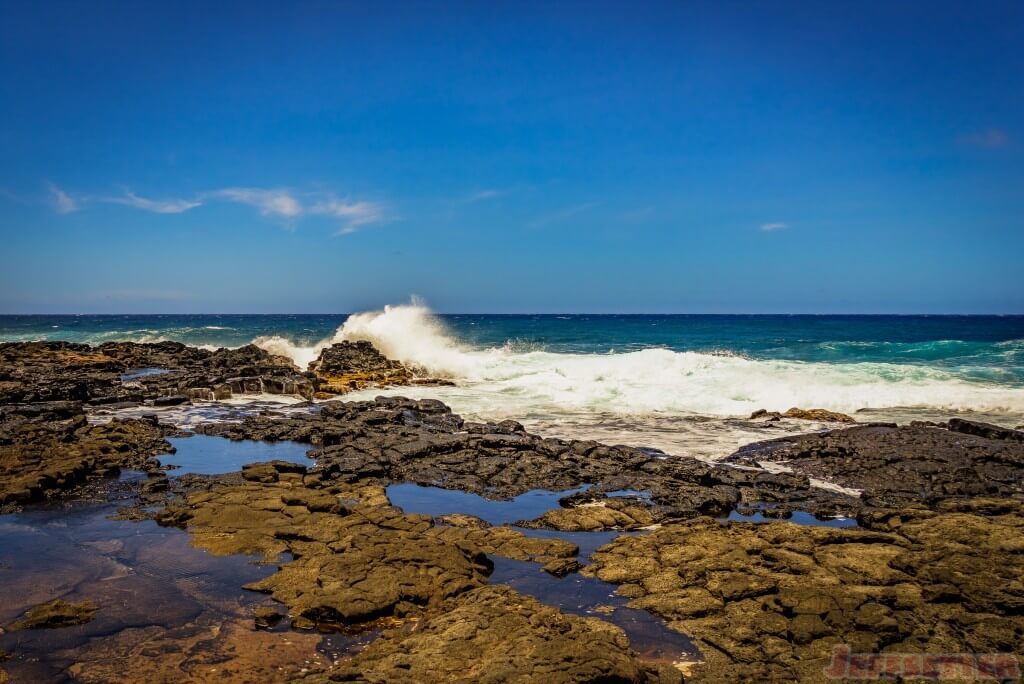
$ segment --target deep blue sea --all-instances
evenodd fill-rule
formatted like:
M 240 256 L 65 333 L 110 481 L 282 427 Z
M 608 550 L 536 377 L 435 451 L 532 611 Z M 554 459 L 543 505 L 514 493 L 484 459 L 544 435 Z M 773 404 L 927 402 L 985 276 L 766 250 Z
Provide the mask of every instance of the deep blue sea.
M 514 418 L 549 433 L 600 438 L 710 456 L 785 427 L 758 426 L 744 420 L 753 410 L 819 407 L 851 413 L 862 419 L 906 419 L 969 415 L 1011 425 L 1024 422 L 1024 316 L 559 315 L 436 315 L 416 304 L 351 315 L 224 315 L 0 316 L 0 341 L 49 339 L 82 342 L 175 340 L 195 345 L 235 347 L 252 342 L 305 366 L 325 344 L 346 339 L 369 339 L 390 356 L 456 382 L 455 388 L 404 388 L 388 392 L 439 397 L 467 416 L 478 418 Z

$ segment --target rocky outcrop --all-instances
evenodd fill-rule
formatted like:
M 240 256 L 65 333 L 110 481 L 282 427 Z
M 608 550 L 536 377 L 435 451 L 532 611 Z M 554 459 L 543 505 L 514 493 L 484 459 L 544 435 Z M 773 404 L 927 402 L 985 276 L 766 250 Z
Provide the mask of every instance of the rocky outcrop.
M 566 507 L 550 510 L 533 520 L 516 522 L 517 526 L 532 529 L 550 529 L 568 532 L 584 532 L 604 530 L 636 530 L 652 525 L 655 521 L 655 517 L 650 508 L 639 503 L 636 499 L 621 497 L 607 497 L 601 498 L 584 496 L 561 501 Z
M 39 499 L 51 493 L 71 488 L 92 478 L 116 475 L 123 468 L 150 469 L 159 465 L 152 458 L 155 454 L 172 452 L 173 448 L 163 437 L 168 432 L 153 419 L 116 419 L 101 425 L 89 424 L 81 404 L 74 402 L 42 402 L 0 406 L 0 507 L 20 504 Z
M 68 602 L 60 599 L 56 599 L 28 610 L 23 617 L 12 623 L 7 627 L 7 631 L 15 631 L 27 629 L 49 629 L 66 627 L 84 624 L 91 620 L 100 607 L 95 603 L 88 600 L 77 603 Z
M 1011 429 L 983 422 L 952 418 L 945 425 L 949 430 L 996 440 L 1010 440 L 1024 443 L 1024 432 L 1019 428 Z
M 255 553 L 272 559 L 287 551 L 295 559 L 281 566 L 277 573 L 247 588 L 268 593 L 288 607 L 295 626 L 324 630 L 345 629 L 384 618 L 406 618 L 438 606 L 447 598 L 482 585 L 492 566 L 480 549 L 460 539 L 450 541 L 431 532 L 432 522 L 430 516 L 406 515 L 391 507 L 361 503 L 378 499 L 384 492 L 340 487 L 318 488 L 316 479 L 295 471 L 280 473 L 276 482 L 248 482 L 234 486 L 215 485 L 210 491 L 193 494 L 182 504 L 170 507 L 157 521 L 187 525 L 195 544 L 216 554 Z
M 529 536 L 508 526 L 494 526 L 474 516 L 462 514 L 444 516 L 440 521 L 445 524 L 429 529 L 428 534 L 452 543 L 468 542 L 486 553 L 516 560 L 537 562 L 545 564 L 561 561 L 574 560 L 579 551 L 576 544 L 556 538 L 542 538 Z M 559 563 L 557 567 L 568 568 L 567 564 Z
M 247 466 L 239 483 L 213 481 L 171 501 L 157 517 L 158 522 L 186 527 L 195 545 L 217 554 L 257 554 L 273 560 L 286 553 L 291 557 L 272 575 L 246 587 L 267 593 L 287 607 L 293 628 L 348 632 L 400 625 L 385 632 L 356 657 L 300 679 L 310 684 L 322 681 L 400 682 L 445 681 L 591 682 L 598 681 L 681 683 L 680 672 L 671 667 L 640 664 L 621 629 L 598 619 L 569 616 L 503 586 L 486 586 L 492 566 L 485 553 L 542 563 L 555 575 L 577 570 L 576 545 L 559 539 L 532 538 L 505 526 L 493 526 L 470 515 L 443 516 L 437 525 L 429 516 L 405 514 L 390 506 L 382 487 L 362 483 L 342 484 L 295 464 L 281 461 Z M 264 607 L 255 614 L 254 625 L 263 630 L 283 618 L 278 611 Z
M 784 418 L 822 422 L 857 423 L 855 419 L 848 415 L 823 409 L 803 409 L 794 407 L 783 413 L 761 409 L 753 412 L 750 416 L 750 420 L 761 419 L 777 420 Z
M 972 427 L 973 433 L 963 430 L 965 421 L 957 424 L 959 431 L 935 425 L 915 424 L 907 426 L 860 426 L 818 434 L 796 436 L 748 446 L 731 456 L 729 462 L 750 465 L 766 461 L 783 461 L 786 467 L 802 474 L 863 492 L 863 500 L 871 506 L 896 507 L 917 503 L 932 505 L 945 499 L 981 496 L 1024 496 L 1024 481 L 1020 478 L 1024 464 L 1024 443 L 1011 438 L 992 439 L 991 432 Z
M 287 358 L 273 355 L 253 345 L 238 348 L 210 351 L 172 342 L 150 343 L 107 343 L 96 346 L 63 342 L 0 343 L 0 404 L 63 400 L 71 400 L 99 404 L 152 401 L 159 398 L 176 396 L 203 400 L 226 399 L 236 394 L 260 392 L 295 395 L 311 399 L 315 391 L 315 379 L 302 374 Z M 130 373 L 145 368 L 145 373 Z
M 565 684 L 591 682 L 682 684 L 682 675 L 671 666 L 647 667 L 637 661 L 622 630 L 602 620 L 567 615 L 503 586 L 488 586 L 469 591 L 446 602 L 443 610 L 433 612 L 418 623 L 415 630 L 388 630 L 357 656 L 326 671 L 312 673 L 294 681 L 310 684 L 326 684 L 330 682 L 417 684 L 421 682 L 508 683 Z
M 483 424 L 466 422 L 439 401 L 390 397 L 367 402 L 324 402 L 317 414 L 252 416 L 236 423 L 215 423 L 198 426 L 197 431 L 236 439 L 291 440 L 312 444 L 317 466 L 315 470 L 325 481 L 390 483 L 403 481 L 471 492 L 494 498 L 510 498 L 534 489 L 564 490 L 590 483 L 592 495 L 621 490 L 649 491 L 652 521 L 705 514 L 724 514 L 746 503 L 771 502 L 781 515 L 787 510 L 807 510 L 824 515 L 855 514 L 862 505 L 858 498 L 810 486 L 807 476 L 718 467 L 690 459 L 655 459 L 642 450 L 593 442 L 544 438 L 528 433 L 515 421 Z
M 453 383 L 419 374 L 400 362 L 385 357 L 368 341 L 343 341 L 324 348 L 317 359 L 311 363 L 309 369 L 319 380 L 318 397 L 325 398 L 369 387 L 405 386 L 413 384 L 448 385 Z
M 666 525 L 644 536 L 620 537 L 594 554 L 584 573 L 621 585 L 618 592 L 631 598 L 630 606 L 654 612 L 669 622 L 669 626 L 694 637 L 706 659 L 687 682 L 819 682 L 836 646 L 845 645 L 855 653 L 1018 653 L 1024 629 L 1024 519 L 1019 502 L 1009 502 L 1002 515 L 986 516 L 976 510 L 936 512 L 919 509 L 878 515 L 879 530 L 843 530 L 778 523 L 721 523 L 706 518 Z

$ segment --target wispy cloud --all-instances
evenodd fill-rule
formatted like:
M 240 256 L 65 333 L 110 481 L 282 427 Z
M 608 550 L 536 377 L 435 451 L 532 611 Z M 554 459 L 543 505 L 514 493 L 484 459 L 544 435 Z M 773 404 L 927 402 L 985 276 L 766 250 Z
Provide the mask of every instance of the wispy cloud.
M 118 204 L 156 213 L 167 214 L 176 214 L 184 212 L 202 205 L 202 201 L 198 200 L 174 199 L 154 200 L 138 196 L 132 192 L 127 190 L 120 196 L 93 198 L 97 201 L 107 203 Z
M 48 183 L 48 187 L 52 204 L 54 208 L 58 213 L 63 214 L 73 213 L 79 209 L 79 205 L 77 201 L 53 183 Z
M 356 232 L 360 227 L 382 221 L 384 212 L 382 207 L 376 203 L 365 201 L 351 201 L 341 200 L 332 196 L 327 196 L 312 204 L 308 210 L 310 214 L 330 216 L 341 219 L 346 223 L 336 231 L 336 235 L 346 235 Z
M 70 196 L 55 185 L 49 184 L 53 207 L 61 214 L 79 210 L 84 202 L 116 204 L 162 214 L 179 214 L 209 203 L 218 201 L 235 203 L 254 207 L 261 215 L 292 220 L 307 216 L 331 217 L 342 221 L 336 234 L 349 234 L 366 225 L 385 221 L 386 215 L 384 207 L 374 202 L 343 199 L 332 193 L 324 192 L 297 192 L 286 188 L 231 187 L 199 193 L 193 199 L 152 199 L 140 196 L 127 189 L 117 196 Z
M 359 227 L 382 221 L 384 216 L 383 208 L 379 204 L 366 201 L 353 201 L 342 199 L 330 193 L 299 193 L 286 189 L 226 188 L 209 194 L 234 202 L 254 206 L 264 215 L 294 219 L 304 216 L 325 216 L 340 219 L 344 222 L 336 234 L 348 234 L 356 231 Z
M 263 215 L 274 215 L 289 218 L 297 217 L 303 213 L 303 208 L 300 202 L 289 190 L 233 187 L 235 188 L 227 188 L 209 193 L 210 196 L 222 198 L 234 202 L 253 206 Z
M 986 130 L 973 132 L 960 136 L 959 140 L 962 144 L 991 149 L 1005 147 L 1010 141 L 1009 135 L 1003 130 L 996 128 L 991 128 Z
M 789 227 L 788 224 L 780 222 L 775 222 L 771 223 L 765 223 L 760 226 L 760 230 L 766 232 L 772 232 L 786 229 Z

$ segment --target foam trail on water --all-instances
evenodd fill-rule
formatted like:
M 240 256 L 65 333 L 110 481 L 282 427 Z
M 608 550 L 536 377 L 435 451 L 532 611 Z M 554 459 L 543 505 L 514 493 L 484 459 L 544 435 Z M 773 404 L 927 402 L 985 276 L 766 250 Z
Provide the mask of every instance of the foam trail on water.
M 282 337 L 261 338 L 255 343 L 271 352 L 286 355 L 303 368 L 328 344 L 344 341 L 368 340 L 387 356 L 457 382 L 457 388 L 430 388 L 428 394 L 457 403 L 456 409 L 493 417 L 595 412 L 624 416 L 679 415 L 741 416 L 757 409 L 784 410 L 794 406 L 823 408 L 845 412 L 874 408 L 908 407 L 1014 413 L 1024 413 L 1024 389 L 969 380 L 947 369 L 911 364 L 877 363 L 832 363 L 749 359 L 734 355 L 674 351 L 658 347 L 625 353 L 573 354 L 515 350 L 508 347 L 485 349 L 472 348 L 456 340 L 426 306 L 415 300 L 409 304 L 351 315 L 332 337 L 310 347 L 297 346 Z

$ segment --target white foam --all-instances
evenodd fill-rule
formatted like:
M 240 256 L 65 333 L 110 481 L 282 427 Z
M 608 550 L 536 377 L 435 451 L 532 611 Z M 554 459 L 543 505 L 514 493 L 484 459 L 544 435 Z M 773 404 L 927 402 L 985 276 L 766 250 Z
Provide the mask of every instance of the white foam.
M 744 416 L 757 409 L 784 411 L 791 407 L 814 407 L 850 413 L 863 409 L 903 407 L 1024 414 L 1024 389 L 967 380 L 943 369 L 907 364 L 873 363 L 821 363 L 775 360 L 753 360 L 733 355 L 675 351 L 659 348 L 609 354 L 575 354 L 517 350 L 514 346 L 476 350 L 456 341 L 421 302 L 351 315 L 331 338 L 305 348 L 280 337 L 259 338 L 254 343 L 270 352 L 289 356 L 303 369 L 329 344 L 342 341 L 369 340 L 386 356 L 423 369 L 429 374 L 456 380 L 457 388 L 429 388 L 424 394 L 451 401 L 459 410 L 495 418 L 537 415 L 600 414 L 627 417 L 695 415 L 718 416 Z

